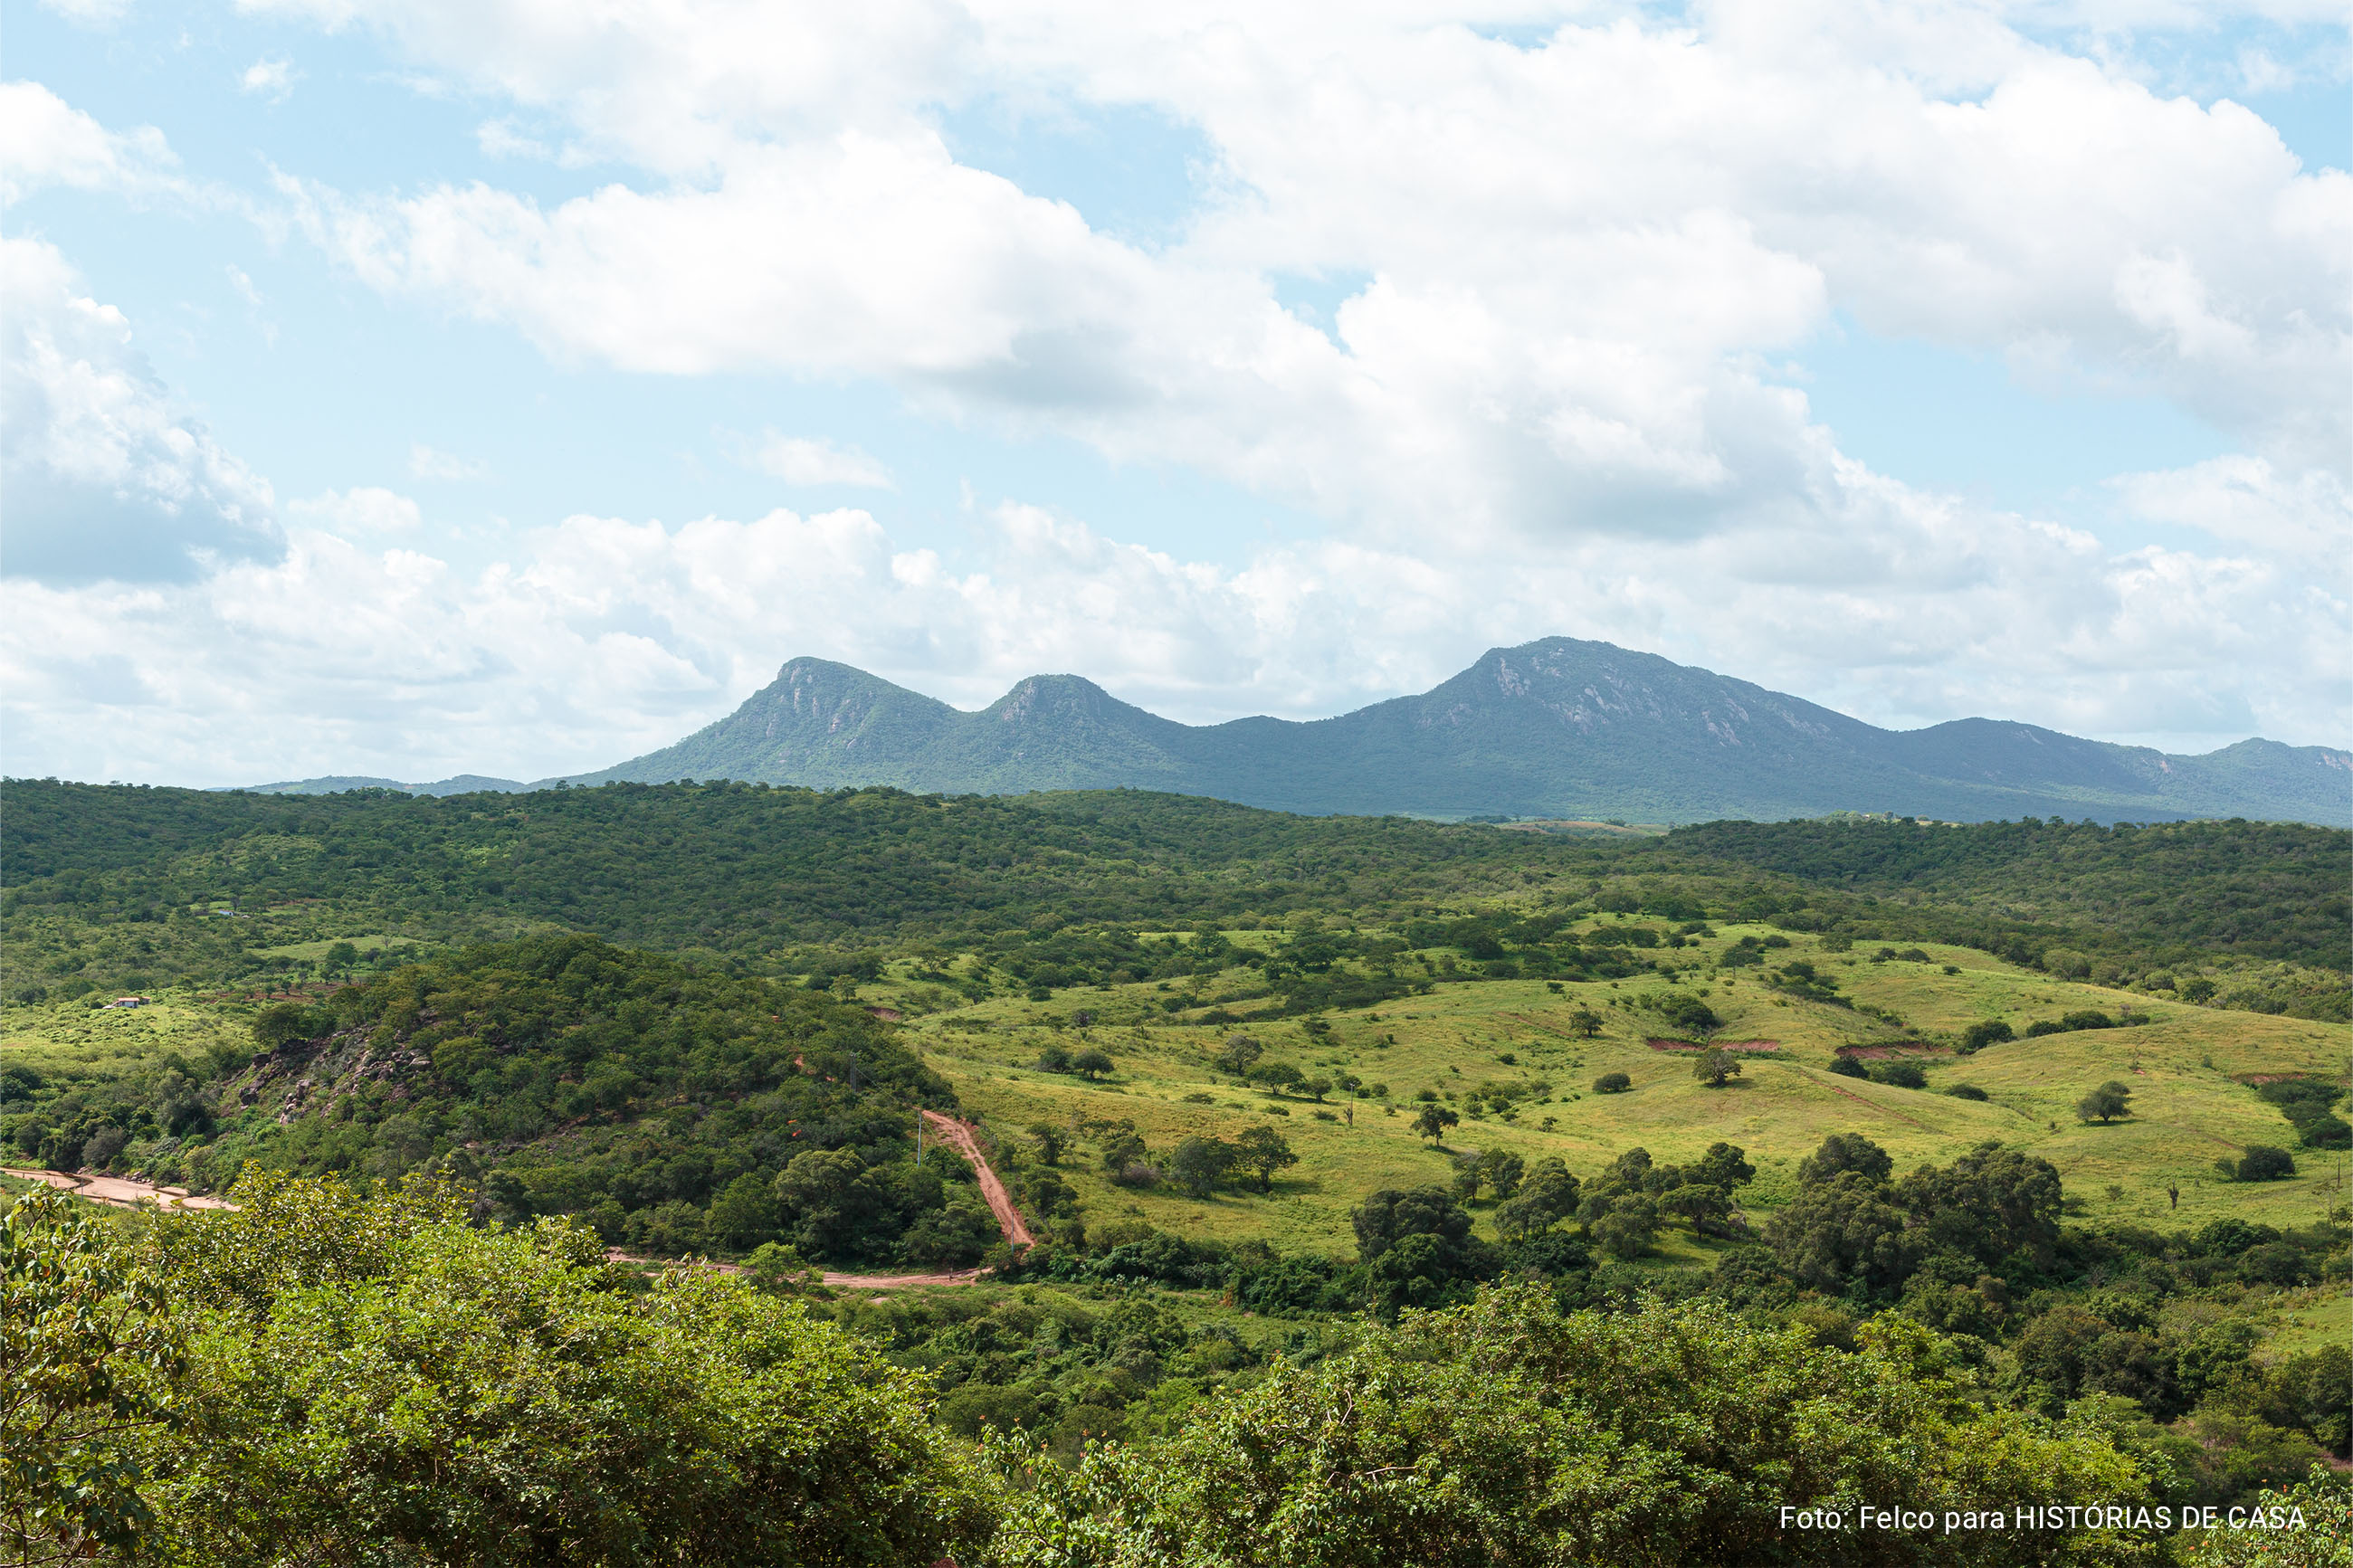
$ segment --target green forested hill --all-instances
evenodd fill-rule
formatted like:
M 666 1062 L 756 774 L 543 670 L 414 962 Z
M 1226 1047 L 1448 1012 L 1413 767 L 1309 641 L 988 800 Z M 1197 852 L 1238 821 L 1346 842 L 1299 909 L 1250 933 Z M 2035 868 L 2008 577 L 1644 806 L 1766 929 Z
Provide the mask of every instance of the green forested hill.
M 617 940 L 743 951 L 872 932 L 908 935 L 997 928 L 1050 908 L 1063 921 L 1185 921 L 1213 915 L 1456 894 L 1517 879 L 1521 867 L 1577 860 L 1576 842 L 1401 819 L 1305 819 L 1194 797 L 1111 792 L 1045 797 L 919 797 L 887 789 L 825 793 L 733 784 L 640 786 L 425 799 L 369 792 L 301 798 L 12 781 L 0 840 L 10 910 L 56 905 L 158 914 L 204 901 L 355 900 L 398 912 L 505 911 L 595 930 Z
M 715 1246 L 740 1251 L 781 1237 L 824 1258 L 962 1266 L 977 1260 L 995 1228 L 959 1160 L 913 1163 L 915 1108 L 953 1109 L 954 1092 L 869 1012 L 818 992 L 728 977 L 580 936 L 467 947 L 333 991 L 320 1005 L 279 1004 L 258 1016 L 251 1060 L 224 1049 L 206 1064 L 158 1062 L 109 1081 L 78 1085 L 14 1082 L 14 1114 L 0 1117 L 19 1156 L 63 1169 L 82 1165 L 93 1138 L 136 1150 L 153 1177 L 226 1186 L 247 1160 L 297 1172 L 394 1176 L 417 1171 L 483 1184 L 484 1203 L 513 1219 L 558 1211 L 590 1218 L 609 1241 L 675 1253 Z M 165 1082 L 174 1072 L 202 1079 L 201 1095 Z
M 1968 825 L 1828 819 L 1772 824 L 1724 822 L 1677 830 L 1669 840 L 1676 847 L 1827 885 L 1881 894 L 1894 893 L 1975 910 L 2005 911 L 2048 922 L 2091 925 L 2128 943 L 2235 951 L 2342 971 L 2353 966 L 2353 903 L 2348 903 L 2348 836 L 2343 832 L 2291 823 L 2201 822 L 2108 827 L 2054 820 Z
M 1037 796 L 917 796 L 889 789 L 819 792 L 731 784 L 633 785 L 431 798 L 370 792 L 299 798 L 17 781 L 0 830 L 6 991 L 234 977 L 262 966 L 254 954 L 308 938 L 375 929 L 447 941 L 553 926 L 755 966 L 805 973 L 821 953 L 985 943 L 1006 932 L 1123 931 L 1321 915 L 1344 924 L 1382 924 L 1499 899 L 1526 910 L 1637 909 L 1683 921 L 1734 913 L 1864 939 L 1953 941 L 2033 964 L 2055 949 L 2116 980 L 2220 963 L 2211 992 L 2234 1004 L 2329 1017 L 2343 1013 L 2343 984 L 2252 973 L 2262 963 L 2345 973 L 2346 899 L 2353 835 L 2292 825 L 2209 823 L 2111 828 L 2040 821 L 1951 826 L 1845 820 L 1712 825 L 1658 837 L 1577 836 L 1390 818 L 1297 817 L 1198 797 L 1113 790 Z M 1059 952 L 1050 960 L 1082 980 L 1090 965 Z

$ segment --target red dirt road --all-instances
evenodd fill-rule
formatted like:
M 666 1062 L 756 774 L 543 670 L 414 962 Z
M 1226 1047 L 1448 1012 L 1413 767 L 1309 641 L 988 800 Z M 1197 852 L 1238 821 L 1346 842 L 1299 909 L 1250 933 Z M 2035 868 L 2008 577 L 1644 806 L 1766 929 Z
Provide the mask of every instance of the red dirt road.
M 927 1126 L 940 1140 L 952 1147 L 973 1166 L 981 1190 L 1007 1240 L 1017 1247 L 1027 1247 L 1035 1240 L 1007 1190 L 981 1152 L 970 1128 L 945 1114 L 926 1110 L 922 1112 Z M 975 1268 L 955 1272 L 913 1275 L 824 1274 L 824 1281 L 828 1288 L 855 1290 L 878 1290 L 923 1286 L 958 1286 L 975 1283 L 982 1271 Z
M 89 1176 L 53 1171 L 6 1168 L 7 1174 L 37 1181 L 100 1202 L 129 1208 L 149 1201 L 168 1208 L 229 1208 L 219 1199 L 189 1195 L 183 1190 L 108 1176 Z M 1003 1184 L 986 1159 L 970 1128 L 948 1115 L 926 1110 L 922 1113 L 930 1131 L 974 1167 L 982 1194 L 1007 1240 L 1018 1247 L 1032 1245 L 1034 1238 Z M 943 1273 L 894 1275 L 826 1273 L 823 1279 L 829 1288 L 857 1290 L 877 1290 L 922 1286 L 958 1286 L 976 1282 L 979 1268 Z M 612 1250 L 607 1258 L 635 1262 L 657 1262 Z M 704 1266 L 735 1273 L 735 1266 L 712 1264 Z
M 1008 1241 L 1018 1247 L 1029 1246 L 1034 1239 L 1003 1184 L 984 1156 L 970 1129 L 961 1122 L 942 1113 L 925 1110 L 922 1113 L 927 1124 L 974 1167 L 981 1191 Z
M 164 1187 L 125 1178 L 65 1173 L 57 1171 L 0 1167 L 7 1175 L 41 1182 L 63 1191 L 115 1206 L 134 1207 L 148 1202 L 164 1208 L 204 1209 L 227 1209 L 235 1206 L 212 1197 L 189 1194 L 184 1188 Z

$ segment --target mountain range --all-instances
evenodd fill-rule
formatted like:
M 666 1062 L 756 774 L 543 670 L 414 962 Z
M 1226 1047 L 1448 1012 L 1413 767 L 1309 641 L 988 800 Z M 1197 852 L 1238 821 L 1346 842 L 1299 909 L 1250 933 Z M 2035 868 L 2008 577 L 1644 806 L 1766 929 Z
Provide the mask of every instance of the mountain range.
M 470 775 L 423 784 L 343 776 L 259 786 L 280 794 L 383 786 L 426 794 L 724 778 L 824 788 L 884 784 L 921 793 L 1002 793 L 1121 787 L 1197 794 L 1296 813 L 1615 819 L 1654 824 L 1873 811 L 1961 821 L 2041 816 L 2143 821 L 2236 816 L 2346 826 L 2353 817 L 2353 752 L 2252 740 L 2197 757 L 2089 741 L 2020 722 L 1968 718 L 1911 731 L 1886 731 L 1789 695 L 1607 643 L 1550 638 L 1489 653 L 1435 689 L 1316 721 L 1253 718 L 1188 727 L 1128 704 L 1076 675 L 1033 675 L 982 711 L 966 712 L 839 662 L 797 658 L 732 714 L 681 742 L 600 772 L 529 784 Z

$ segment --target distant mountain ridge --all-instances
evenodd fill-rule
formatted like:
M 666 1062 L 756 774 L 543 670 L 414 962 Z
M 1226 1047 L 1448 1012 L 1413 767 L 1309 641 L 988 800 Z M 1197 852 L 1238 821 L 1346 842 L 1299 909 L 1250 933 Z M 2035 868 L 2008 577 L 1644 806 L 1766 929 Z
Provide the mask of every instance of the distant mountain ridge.
M 321 795 L 372 788 L 390 789 L 408 794 L 438 796 L 474 793 L 520 793 L 537 786 L 519 781 L 472 774 L 461 774 L 447 779 L 427 783 L 406 783 L 387 778 L 354 775 L 335 775 L 248 786 L 250 793 L 290 795 Z
M 882 784 L 922 793 L 1002 793 L 1127 786 L 1206 795 L 1308 814 L 1616 817 L 1645 823 L 1805 816 L 1849 809 L 1969 821 L 2034 815 L 2135 821 L 2232 816 L 2346 826 L 2353 817 L 2353 752 L 2253 740 L 2198 757 L 2089 741 L 2013 721 L 1966 719 L 1912 731 L 1889 731 L 1785 693 L 1605 643 L 1553 637 L 1489 653 L 1434 689 L 1315 721 L 1252 718 L 1191 727 L 1142 710 L 1075 675 L 1030 676 L 982 711 L 965 712 L 849 666 L 803 657 L 729 716 L 670 746 L 569 784 L 725 778 L 823 788 Z

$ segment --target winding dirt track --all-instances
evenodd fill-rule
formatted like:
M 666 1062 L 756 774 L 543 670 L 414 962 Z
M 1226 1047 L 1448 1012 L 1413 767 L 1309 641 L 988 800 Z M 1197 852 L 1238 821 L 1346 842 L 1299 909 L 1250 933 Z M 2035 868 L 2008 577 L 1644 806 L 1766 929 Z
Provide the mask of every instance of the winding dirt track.
M 922 1111 L 926 1122 L 975 1168 L 979 1186 L 1007 1240 L 1017 1247 L 1031 1245 L 1034 1239 L 1003 1184 L 984 1156 L 969 1126 L 943 1113 L 926 1110 Z
M 1034 1238 L 1001 1181 L 987 1162 L 969 1127 L 943 1113 L 926 1110 L 922 1112 L 927 1125 L 940 1140 L 953 1147 L 973 1166 L 982 1193 L 1006 1239 L 1017 1247 L 1031 1245 Z M 886 1289 L 916 1286 L 956 1286 L 976 1283 L 981 1271 L 977 1268 L 953 1272 L 914 1275 L 824 1274 L 828 1287 L 850 1289 Z
M 53 1171 L 0 1167 L 9 1175 L 38 1181 L 92 1200 L 127 1208 L 151 1202 L 164 1208 L 219 1209 L 234 1207 L 216 1198 L 189 1195 L 184 1189 L 161 1187 L 124 1178 L 86 1175 Z M 1006 1239 L 1017 1247 L 1032 1245 L 1034 1238 L 1002 1182 L 988 1163 L 969 1127 L 945 1114 L 927 1110 L 921 1112 L 934 1136 L 956 1151 L 974 1169 L 982 1193 Z M 826 1273 L 823 1277 L 828 1287 L 858 1290 L 877 1290 L 922 1286 L 956 1286 L 976 1283 L 980 1268 L 942 1273 L 883 1275 Z M 652 1262 L 615 1250 L 607 1255 L 617 1260 Z M 729 1272 L 736 1271 L 733 1265 L 705 1265 Z
M 0 1167 L 7 1175 L 41 1182 L 63 1191 L 115 1206 L 133 1208 L 145 1202 L 164 1208 L 202 1209 L 229 1209 L 235 1206 L 216 1198 L 190 1194 L 183 1188 L 163 1187 L 126 1178 L 66 1173 L 58 1171 Z

